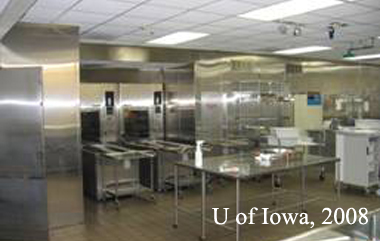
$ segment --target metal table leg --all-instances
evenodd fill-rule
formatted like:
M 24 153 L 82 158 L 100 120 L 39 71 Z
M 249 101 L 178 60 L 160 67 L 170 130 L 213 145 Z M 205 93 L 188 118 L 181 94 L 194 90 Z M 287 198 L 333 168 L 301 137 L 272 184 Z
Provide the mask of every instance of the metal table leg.
M 372 215 L 371 219 L 370 234 L 370 240 L 378 240 L 376 239 L 377 237 L 377 219 L 375 214 L 373 215 Z
M 179 183 L 178 166 L 176 165 L 174 165 L 174 197 L 174 222 L 173 227 L 176 228 L 178 227 L 178 215 L 179 209 L 178 211 L 179 205 Z
M 150 187 L 153 192 L 154 190 L 154 159 L 152 156 L 150 159 Z
M 238 177 L 236 180 L 236 217 L 240 212 L 240 180 Z M 237 221 L 236 224 L 236 241 L 239 241 L 240 239 L 240 226 Z
M 275 197 L 275 174 L 273 174 L 271 175 L 272 187 L 272 204 L 273 206 L 277 205 L 277 203 Z
M 306 187 L 306 168 L 307 167 L 303 166 L 301 168 L 301 206 L 301 211 L 303 212 L 307 212 L 306 207 L 305 201 Z M 306 146 L 304 146 L 304 150 L 303 161 L 304 162 L 306 163 L 308 155 L 308 147 Z
M 104 167 L 105 169 L 103 161 L 100 159 L 98 153 L 96 156 L 96 160 L 99 161 L 100 167 L 101 183 L 101 201 L 106 202 L 106 195 L 105 180 L 105 176 L 104 176 L 105 174 Z
M 114 168 L 114 172 L 115 188 L 115 202 L 118 208 L 119 208 L 120 205 L 119 200 L 119 180 L 117 168 L 117 163 L 115 162 L 113 166 Z
M 306 212 L 305 196 L 306 190 L 306 172 L 305 167 L 302 167 L 301 170 L 301 212 Z
M 338 209 L 340 207 L 341 191 L 341 180 L 340 182 L 341 176 L 341 170 L 340 163 L 339 161 L 336 165 L 336 179 L 334 188 L 336 189 L 336 203 Z
M 206 240 L 206 197 L 207 187 L 206 178 L 206 174 L 203 170 L 201 173 L 202 179 L 202 193 L 201 210 L 202 214 L 201 215 L 201 233 L 200 240 Z

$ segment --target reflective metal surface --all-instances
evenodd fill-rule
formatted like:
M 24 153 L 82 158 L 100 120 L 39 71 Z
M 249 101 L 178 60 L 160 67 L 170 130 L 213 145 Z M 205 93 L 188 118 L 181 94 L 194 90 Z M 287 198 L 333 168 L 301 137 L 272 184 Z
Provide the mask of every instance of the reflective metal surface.
M 285 75 L 285 63 L 275 59 L 270 58 L 266 59 L 254 57 L 236 57 L 234 58 L 224 58 L 213 61 L 202 61 L 196 62 L 195 68 L 196 90 L 197 105 L 196 114 L 196 133 L 197 139 L 212 141 L 244 138 L 248 137 L 253 138 L 258 134 L 255 130 L 259 130 L 263 127 L 275 126 L 282 125 L 286 126 L 292 124 L 292 104 L 288 99 L 290 91 L 286 82 Z
M 271 126 L 294 126 L 294 98 L 296 94 L 316 93 L 321 94 L 323 99 L 323 120 L 329 120 L 333 118 L 380 118 L 379 96 L 380 86 L 379 78 L 380 74 L 380 68 L 374 66 L 360 65 L 353 63 L 320 61 L 314 60 L 278 57 L 242 56 L 236 56 L 196 62 L 195 67 L 196 97 L 196 138 L 210 141 L 242 138 L 257 139 L 261 132 Z
M 176 165 L 204 171 L 210 173 L 233 178 L 246 179 L 258 176 L 274 173 L 280 171 L 285 171 L 310 166 L 317 166 L 323 164 L 334 163 L 339 162 L 339 159 L 334 157 L 325 157 L 312 155 L 308 155 L 304 161 L 301 156 L 295 155 L 290 159 L 275 158 L 271 159 L 270 165 L 262 165 L 252 153 L 244 153 L 242 154 L 227 155 L 204 158 L 202 166 L 197 166 L 194 160 L 179 162 Z
M 140 183 L 141 179 L 140 175 L 142 168 L 140 164 L 149 159 L 154 157 L 155 153 L 152 151 L 136 150 L 127 148 L 113 144 L 93 144 L 89 145 L 84 145 L 82 153 L 83 157 L 84 191 L 86 195 L 99 201 L 101 200 L 105 201 L 107 197 L 106 186 L 114 186 L 115 178 L 122 180 L 128 180 L 128 182 Z M 132 188 L 132 193 L 128 192 L 125 194 L 128 195 L 135 194 L 138 190 L 139 184 L 134 188 Z M 116 170 L 114 165 L 117 165 Z
M 166 139 L 171 140 L 187 142 L 194 142 L 195 138 L 195 104 L 194 81 L 194 73 L 192 69 L 167 69 L 163 71 L 165 86 L 166 105 L 165 116 L 166 135 Z
M 100 142 L 106 142 L 117 141 L 119 133 L 119 125 L 118 121 L 119 115 L 117 107 L 119 104 L 119 85 L 110 83 L 109 84 L 105 83 L 94 84 L 88 83 L 81 83 L 80 86 L 81 113 L 85 112 L 98 111 L 100 119 Z M 105 102 L 105 96 L 106 92 L 113 92 L 114 94 L 115 105 L 112 113 L 107 112 L 107 108 Z
M 15 239 L 24 240 L 30 236 L 30 240 L 43 240 L 47 238 L 47 206 L 46 171 L 43 167 L 45 165 L 43 151 L 44 146 L 43 133 L 43 110 L 41 105 L 42 101 L 42 74 L 39 68 L 22 69 L 0 69 L 0 79 L 1 83 L 0 94 L 0 133 L 0 239 L 7 239 L 11 240 Z
M 30 124 L 41 123 L 43 128 L 42 136 L 44 145 L 42 151 L 44 161 L 39 168 L 44 174 L 44 186 L 35 189 L 25 188 L 20 188 L 20 192 L 36 190 L 34 194 L 19 202 L 28 207 L 29 200 L 45 200 L 38 206 L 32 206 L 24 211 L 32 213 L 34 218 L 48 221 L 48 225 L 44 227 L 44 231 L 53 228 L 77 224 L 83 222 L 83 208 L 81 168 L 80 145 L 79 98 L 79 55 L 78 28 L 74 27 L 64 26 L 29 24 L 17 24 L 2 41 L 1 50 L 1 64 L 3 68 L 26 67 L 40 67 L 42 71 L 42 79 L 41 92 L 43 104 L 43 120 L 34 119 Z M 29 147 L 15 140 L 8 143 L 24 150 Z M 32 238 L 32 230 L 25 225 L 25 232 L 19 234 Z M 23 133 L 28 133 L 28 124 L 23 124 Z M 30 219 L 23 219 L 24 224 L 29 223 Z M 20 209 L 15 209 L 14 214 L 19 213 Z M 34 211 L 37 209 L 45 210 L 40 212 Z M 6 157 L 13 159 L 13 155 Z M 28 89 L 28 84 L 23 87 Z M 28 118 L 24 113 L 23 118 Z
M 125 128 L 125 122 L 128 117 L 130 111 L 145 111 L 148 113 L 149 129 L 149 138 L 154 139 L 163 139 L 164 135 L 163 117 L 164 113 L 163 98 L 163 91 L 162 84 L 120 84 L 120 102 L 119 106 L 120 116 L 120 133 L 124 135 L 125 134 L 127 135 Z M 161 98 L 161 102 L 155 102 L 155 92 L 158 98 Z

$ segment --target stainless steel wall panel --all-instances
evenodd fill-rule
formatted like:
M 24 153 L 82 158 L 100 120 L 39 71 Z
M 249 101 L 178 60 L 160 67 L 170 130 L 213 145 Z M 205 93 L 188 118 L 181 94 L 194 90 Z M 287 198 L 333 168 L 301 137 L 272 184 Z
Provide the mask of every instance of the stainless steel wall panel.
M 16 68 L 14 69 L 0 69 L 0 81 L 1 85 L 0 92 L 0 133 L 0 239 L 17 240 L 42 240 L 47 238 L 47 201 L 46 174 L 44 156 L 42 89 L 42 73 L 40 68 L 34 68 L 22 69 Z
M 44 164 L 42 156 L 43 152 L 43 127 L 42 123 L 43 118 L 42 101 L 42 74 L 39 68 L 31 69 L 14 69 L 8 70 L 4 69 L 0 69 L 1 88 L 0 89 L 0 111 L 2 118 L 0 118 L 0 167 L 1 175 L 7 175 L 7 170 L 15 170 L 9 172 L 11 177 L 23 177 L 24 174 L 30 177 L 42 178 L 46 175 L 43 169 Z
M 48 239 L 48 234 L 47 203 L 47 197 L 46 179 L 14 178 L 2 178 L 0 180 L 0 211 L 1 215 L 0 220 L 0 240 L 22 240 L 39 241 Z
M 170 140 L 193 142 L 195 139 L 195 109 L 194 74 L 193 69 L 167 69 L 163 71 L 165 87 L 166 105 L 166 114 L 165 118 L 166 134 L 166 138 Z
M 47 229 L 77 224 L 83 222 L 82 180 L 81 175 L 79 101 L 79 29 L 76 27 L 19 23 L 11 30 L 3 40 L 1 46 L 2 66 L 6 68 L 23 67 L 42 67 L 43 105 L 44 109 L 43 122 L 43 136 L 45 145 L 43 151 L 45 162 L 43 168 L 46 174 L 48 223 Z

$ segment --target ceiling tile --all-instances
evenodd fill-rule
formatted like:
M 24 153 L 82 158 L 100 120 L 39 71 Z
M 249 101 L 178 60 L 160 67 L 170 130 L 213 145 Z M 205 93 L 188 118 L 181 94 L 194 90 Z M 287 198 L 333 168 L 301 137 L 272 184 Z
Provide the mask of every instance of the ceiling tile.
M 1 14 L 6 6 L 10 0 L 4 0 L 0 1 L 0 14 Z
M 132 28 L 128 29 L 124 27 L 110 25 L 108 24 L 97 27 L 95 29 L 91 29 L 91 31 L 87 31 L 84 35 L 85 38 L 92 38 L 99 39 L 103 38 L 108 40 L 109 39 L 114 39 L 126 32 L 134 30 Z
M 303 15 L 299 15 L 291 17 L 286 18 L 286 21 L 291 21 L 296 23 L 305 24 L 309 24 L 319 22 L 321 22 L 329 18 L 329 17 L 319 15 L 315 14 L 301 14 Z
M 254 25 L 255 24 L 261 23 L 263 22 L 253 20 L 240 18 L 236 17 L 228 17 L 230 18 L 226 18 L 213 22 L 212 25 L 223 27 L 230 27 L 241 28 Z
M 64 10 L 52 8 L 33 6 L 27 13 L 24 17 L 23 20 L 29 20 L 38 19 L 43 20 L 43 23 L 47 23 L 52 21 L 60 15 Z
M 250 26 L 247 26 L 246 29 L 254 34 L 258 34 L 264 32 L 277 32 L 279 24 L 278 23 L 270 22 L 265 22 L 267 23 L 254 24 Z
M 315 14 L 323 16 L 329 16 L 337 18 L 338 17 L 348 16 L 356 14 L 362 14 L 370 11 L 374 11 L 371 8 L 354 4 L 346 3 L 347 4 L 343 4 L 328 8 L 312 12 Z
M 116 39 L 119 41 L 124 41 L 129 42 L 138 43 L 142 44 L 152 39 L 151 36 L 147 36 L 133 35 L 122 35 L 124 36 L 120 36 Z
M 152 24 L 158 21 L 159 20 L 147 18 L 142 17 L 130 16 L 125 16 L 126 15 L 116 18 L 109 22 L 109 23 L 114 25 L 129 26 L 143 26 Z
M 266 6 L 272 5 L 275 4 L 282 2 L 284 2 L 284 0 L 264 0 L 266 1 L 260 0 L 237 0 L 240 1 L 245 2 L 258 5 L 263 7 Z
M 85 12 L 75 11 L 69 11 L 54 22 L 57 23 L 76 24 L 86 23 L 84 24 L 98 24 L 103 22 L 109 19 L 111 17 L 110 16 L 102 14 L 97 14 Z
M 360 23 L 365 24 L 377 25 L 380 26 L 380 11 L 376 11 L 372 12 L 363 14 L 357 15 L 354 16 L 353 21 Z
M 201 7 L 217 1 L 219 0 L 186 0 L 185 4 L 184 5 L 184 0 L 152 0 L 148 3 L 161 6 L 166 6 L 183 9 L 192 9 Z
M 106 25 L 102 25 L 95 28 L 93 28 L 87 33 L 100 33 L 107 34 L 111 35 L 120 36 L 126 33 L 136 30 L 136 27 L 131 27 L 133 26 L 127 27 L 122 27 L 118 25 L 104 24 Z
M 27 15 L 29 16 L 25 16 L 22 20 L 23 22 L 36 23 L 47 24 L 51 22 L 51 19 L 43 16 L 35 16 Z
M 128 16 L 139 16 L 147 18 L 158 19 L 156 20 L 162 19 L 166 19 L 174 16 L 184 11 L 184 10 L 181 9 L 171 8 L 161 6 L 157 6 L 150 4 L 145 4 L 130 11 L 125 15 Z
M 173 30 L 165 28 L 160 28 L 156 26 L 148 26 L 150 27 L 143 28 L 139 28 L 128 34 L 138 36 L 146 36 L 152 39 L 158 38 L 168 34 L 173 33 Z
M 198 25 L 198 27 L 190 28 L 191 31 L 198 32 L 206 33 L 211 34 L 215 34 L 223 32 L 227 31 L 225 30 L 227 29 L 219 26 L 207 25 Z
M 187 12 L 177 16 L 176 17 L 171 19 L 172 21 L 176 21 L 188 23 L 194 23 L 203 24 L 212 22 L 225 18 L 225 17 L 216 14 L 203 12 L 199 11 L 191 11 Z
M 161 28 L 168 29 L 174 31 L 184 30 L 193 28 L 199 26 L 198 24 L 190 23 L 179 22 L 171 21 L 161 21 L 163 22 L 158 22 L 153 25 L 153 26 Z
M 227 36 L 241 38 L 253 35 L 254 33 L 250 32 L 252 31 L 248 31 L 245 29 L 231 29 L 231 30 L 223 32 L 223 34 Z
M 371 7 L 373 9 L 378 9 L 376 10 L 380 9 L 380 7 L 379 0 L 361 0 L 356 3 L 359 5 L 361 5 Z
M 124 2 L 107 0 L 83 0 L 83 1 L 76 5 L 73 9 L 74 10 L 85 12 L 90 12 L 95 13 L 106 14 L 115 15 L 125 11 L 135 6 L 136 4 L 128 2 Z
M 79 0 L 38 0 L 35 6 L 40 7 L 47 7 L 51 9 L 56 9 L 65 10 L 73 6 L 77 3 L 81 1 Z
M 138 4 L 148 1 L 146 0 L 106 0 L 109 1 L 122 2 L 131 3 Z
M 216 2 L 215 2 L 198 9 L 203 11 L 208 12 L 226 15 L 229 16 L 234 16 L 255 9 L 257 9 L 257 5 L 249 4 L 251 3 L 242 2 L 231 0 L 221 0 Z

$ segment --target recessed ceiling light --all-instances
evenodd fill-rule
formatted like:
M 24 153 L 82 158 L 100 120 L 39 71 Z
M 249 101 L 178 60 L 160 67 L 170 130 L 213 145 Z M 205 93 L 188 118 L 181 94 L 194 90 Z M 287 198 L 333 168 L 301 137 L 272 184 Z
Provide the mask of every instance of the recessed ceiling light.
M 380 59 L 380 52 L 379 54 L 363 55 L 360 56 L 348 57 L 344 59 L 351 60 L 365 60 L 376 59 Z
M 239 15 L 240 17 L 258 20 L 265 21 L 271 21 L 280 19 L 301 14 L 330 7 L 345 3 L 340 0 L 319 0 L 317 1 L 295 0 L 288 1 L 273 5 L 260 9 L 256 10 L 243 14 Z
M 205 33 L 191 32 L 182 31 L 184 32 L 178 32 L 161 37 L 150 41 L 148 41 L 148 43 L 155 44 L 170 45 L 174 45 L 182 43 L 187 42 L 201 38 L 208 36 L 210 34 Z
M 276 54 L 292 55 L 306 53 L 317 52 L 322 51 L 331 50 L 331 47 L 321 46 L 307 46 L 309 47 L 305 47 L 289 49 L 277 51 L 273 52 Z

